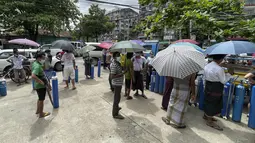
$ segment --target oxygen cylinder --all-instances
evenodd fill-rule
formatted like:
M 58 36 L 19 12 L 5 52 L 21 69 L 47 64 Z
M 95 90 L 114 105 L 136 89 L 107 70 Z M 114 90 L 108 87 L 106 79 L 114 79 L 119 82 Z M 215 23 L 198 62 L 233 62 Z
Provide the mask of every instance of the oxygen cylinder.
M 199 109 L 202 110 L 204 109 L 204 86 L 203 79 L 201 76 L 198 83 L 198 88 L 199 102 Z
M 234 101 L 233 110 L 232 120 L 238 122 L 242 121 L 241 120 L 242 113 L 244 100 L 245 92 L 245 86 L 244 88 L 243 83 L 241 80 L 241 83 L 236 87 L 235 92 L 235 97 Z
M 231 90 L 232 84 L 231 82 L 227 82 L 224 86 L 223 102 L 223 107 L 221 111 L 221 115 L 222 117 L 224 116 L 229 117 L 230 109 L 228 101 L 229 101 L 229 97 L 231 96 Z
M 251 96 L 250 105 L 249 118 L 248 123 L 248 127 L 253 128 L 251 129 L 255 129 L 255 86 L 253 86 L 252 89 L 252 94 L 249 96 Z

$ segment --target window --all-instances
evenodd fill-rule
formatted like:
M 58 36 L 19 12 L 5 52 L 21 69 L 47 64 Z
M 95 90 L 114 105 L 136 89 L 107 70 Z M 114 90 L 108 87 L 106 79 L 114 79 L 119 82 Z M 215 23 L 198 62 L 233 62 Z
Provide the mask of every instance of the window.
M 102 51 L 102 48 L 96 45 L 91 45 L 97 48 L 96 49 L 92 51 Z
M 152 45 L 144 45 L 143 47 L 147 50 L 152 50 Z
M 0 59 L 6 59 L 13 55 L 13 53 L 11 52 L 4 52 L 0 54 Z

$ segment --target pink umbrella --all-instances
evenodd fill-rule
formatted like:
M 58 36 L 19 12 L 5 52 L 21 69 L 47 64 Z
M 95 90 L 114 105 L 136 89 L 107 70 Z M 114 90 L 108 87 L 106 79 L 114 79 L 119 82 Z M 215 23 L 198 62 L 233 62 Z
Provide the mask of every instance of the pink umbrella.
M 104 49 L 108 49 L 114 44 L 111 42 L 103 42 L 98 45 L 98 46 Z
M 26 45 L 35 47 L 39 47 L 41 45 L 31 40 L 27 39 L 14 39 L 7 42 L 9 43 L 22 45 Z
M 182 40 L 178 40 L 173 43 L 173 44 L 182 42 L 186 42 L 191 43 L 197 45 L 199 44 L 197 41 L 189 39 L 180 39 Z

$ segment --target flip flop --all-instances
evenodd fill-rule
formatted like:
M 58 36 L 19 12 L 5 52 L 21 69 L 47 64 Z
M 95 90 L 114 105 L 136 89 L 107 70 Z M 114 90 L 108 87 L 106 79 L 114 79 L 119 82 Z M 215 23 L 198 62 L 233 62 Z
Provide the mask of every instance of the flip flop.
M 204 120 L 208 120 L 208 116 L 207 118 L 204 114 L 203 118 Z M 212 117 L 212 121 L 217 122 L 217 119 L 213 118 Z
M 218 125 L 214 123 L 208 123 L 207 121 L 206 125 L 220 131 L 223 131 L 223 128 L 222 128 Z
M 179 126 L 175 124 L 171 123 L 170 122 L 170 126 L 174 127 L 172 128 L 182 129 L 186 128 L 186 125 Z
M 69 89 L 69 87 L 64 87 L 64 89 Z
M 45 112 L 43 116 L 39 116 L 39 118 L 43 118 L 50 115 L 52 113 L 48 112 Z
M 160 118 L 165 122 L 166 125 L 170 125 L 170 121 L 165 117 Z
M 147 96 L 143 95 L 142 96 L 143 98 L 148 99 Z
M 77 87 L 73 87 L 72 90 L 75 90 L 76 88 Z
M 130 96 L 127 96 L 126 99 L 129 100 L 134 99 Z
M 162 110 L 167 111 L 167 109 L 163 107 L 161 107 Z

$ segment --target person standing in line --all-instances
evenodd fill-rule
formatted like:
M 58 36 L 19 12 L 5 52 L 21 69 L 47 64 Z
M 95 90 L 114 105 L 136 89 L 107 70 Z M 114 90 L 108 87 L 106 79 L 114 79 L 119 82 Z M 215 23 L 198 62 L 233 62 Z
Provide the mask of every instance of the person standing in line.
M 107 50 L 105 49 L 102 50 L 103 62 L 103 68 L 106 69 L 107 65 L 106 59 L 107 57 Z
M 20 86 L 21 84 L 21 80 L 25 80 L 25 83 L 28 83 L 25 77 L 26 77 L 26 73 L 23 67 L 23 60 L 24 60 L 28 59 L 24 56 L 19 54 L 18 50 L 19 49 L 15 48 L 13 50 L 13 56 L 10 56 L 7 60 L 7 62 L 9 62 L 13 64 L 14 76 L 17 81 L 18 81 L 18 85 L 16 86 Z M 21 74 L 21 78 L 20 79 L 19 73 Z
M 146 89 L 149 90 L 149 88 L 151 80 L 151 76 L 153 69 L 153 67 L 151 65 L 152 59 L 153 61 L 154 56 L 152 52 L 150 52 L 150 57 L 147 58 L 146 65 L 146 72 L 147 70 L 146 75 Z
M 75 71 L 74 71 L 76 67 L 74 54 L 70 51 L 66 51 L 64 55 L 62 56 L 61 61 L 64 62 L 64 78 L 66 85 L 65 89 L 66 88 L 69 88 L 68 82 L 70 76 L 71 79 L 72 85 L 73 86 L 72 89 L 74 90 L 76 89 L 75 84 Z
M 168 76 L 169 77 L 166 77 L 165 89 L 164 94 L 162 100 L 162 105 L 161 109 L 166 111 L 169 103 L 171 93 L 173 88 L 174 80 L 172 77 Z
M 166 117 L 162 117 L 162 120 L 168 125 L 170 125 L 175 128 L 186 128 L 186 126 L 184 122 L 184 115 L 187 110 L 188 103 L 190 95 L 190 89 L 193 97 L 195 93 L 195 74 L 192 74 L 183 79 L 175 78 L 174 79 L 174 85 L 173 90 L 171 93 L 171 94 L 167 111 L 167 115 Z
M 87 79 L 90 79 L 91 72 L 90 74 L 91 70 L 91 60 L 88 49 L 86 52 L 86 53 L 83 54 L 83 57 L 85 69 L 85 75 Z
M 113 57 L 112 59 L 112 55 L 109 51 L 107 58 L 107 62 L 108 66 L 107 64 L 109 71 L 110 71 L 110 64 L 112 63 Z M 111 91 L 114 92 L 114 89 L 112 85 L 111 73 L 109 72 L 109 74 L 108 79 Z
M 225 83 L 231 78 L 230 74 L 225 74 L 224 70 L 220 65 L 226 55 L 212 55 L 213 61 L 206 65 L 204 69 L 204 74 L 206 82 L 205 85 L 204 110 L 204 114 L 203 119 L 207 120 L 206 121 L 206 125 L 207 125 L 218 130 L 223 131 L 223 128 L 222 128 L 214 122 L 217 121 L 213 116 L 220 114 L 223 106 L 223 99 L 222 99 L 224 87 Z
M 145 63 L 145 58 L 141 56 L 141 53 L 136 53 L 135 58 L 134 56 L 132 60 L 133 62 L 134 72 L 133 77 L 134 75 L 133 80 L 133 90 L 136 90 L 135 96 L 138 96 L 139 95 L 138 90 L 141 90 L 142 94 L 141 96 L 145 98 L 146 100 L 147 98 L 144 93 L 144 89 L 143 76 L 143 70 Z
M 48 112 L 43 112 L 44 106 L 44 102 L 46 94 L 46 86 L 50 86 L 47 88 L 51 89 L 50 84 L 47 84 L 47 81 L 45 76 L 44 75 L 43 66 L 45 58 L 45 54 L 41 52 L 38 52 L 35 57 L 36 59 L 32 66 L 32 77 L 34 81 L 35 79 L 35 89 L 38 95 L 37 107 L 36 114 L 39 114 L 39 118 L 42 118 L 50 115 L 50 113 Z
M 58 53 L 57 54 L 56 57 L 57 59 L 61 61 L 63 55 L 65 54 L 65 51 L 63 49 L 62 52 Z M 63 76 L 63 79 L 64 79 L 64 63 L 63 62 L 61 62 L 61 65 L 62 65 L 62 76 Z M 64 81 L 64 80 L 63 80 Z
M 251 89 L 250 90 L 250 95 L 249 93 L 250 97 L 248 105 L 248 112 L 247 117 L 249 117 L 250 105 L 251 99 L 252 93 L 251 95 L 252 91 L 252 88 L 255 84 L 255 72 L 251 72 L 247 74 L 244 76 L 244 78 L 249 80 L 250 85 Z
M 133 64 L 131 60 L 132 56 L 133 58 L 133 53 L 127 53 L 126 59 L 125 62 L 126 62 L 125 65 L 125 70 L 127 71 L 125 75 L 125 96 L 127 100 L 133 99 L 132 98 L 130 95 L 131 85 L 133 74 Z
M 119 110 L 121 110 L 120 106 L 119 108 L 119 104 L 121 97 L 121 91 L 123 83 L 124 77 L 125 72 L 122 72 L 122 68 L 120 62 L 120 53 L 118 52 L 114 52 L 113 54 L 113 58 L 112 62 L 110 66 L 110 70 L 112 82 L 112 84 L 114 88 L 114 97 L 112 113 L 113 118 L 120 119 L 124 119 L 124 118 L 120 113 L 119 115 Z

